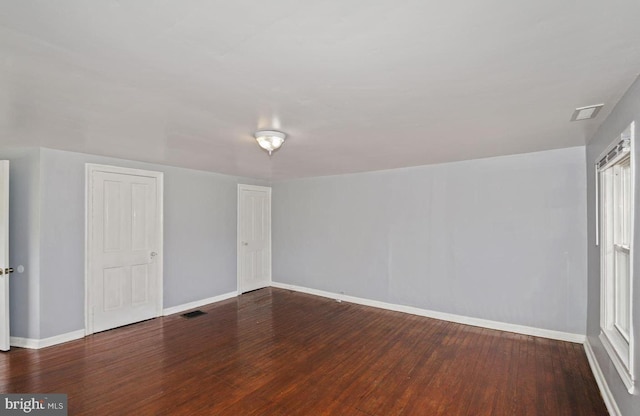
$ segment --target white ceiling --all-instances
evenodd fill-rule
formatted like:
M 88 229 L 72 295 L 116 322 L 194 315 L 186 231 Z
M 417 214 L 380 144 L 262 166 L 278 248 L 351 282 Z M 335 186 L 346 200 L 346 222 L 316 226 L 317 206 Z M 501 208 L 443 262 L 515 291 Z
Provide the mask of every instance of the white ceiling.
M 204 0 L 0 0 L 0 147 L 41 146 L 253 177 L 276 179 L 375 170 L 584 145 L 640 71 L 640 0 L 537 0 L 318 0 L 314 1 Z M 290 136 L 284 147 L 270 158 L 254 141 L 251 133 L 260 128 L 279 128 Z M 568 121 L 577 106 L 606 103 L 596 120 L 577 122 Z

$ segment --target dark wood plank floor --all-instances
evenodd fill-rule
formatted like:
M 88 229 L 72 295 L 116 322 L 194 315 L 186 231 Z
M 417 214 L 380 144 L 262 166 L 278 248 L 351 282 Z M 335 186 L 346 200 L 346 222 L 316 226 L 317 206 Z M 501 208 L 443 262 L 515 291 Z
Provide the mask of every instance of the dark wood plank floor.
M 607 413 L 581 345 L 473 327 L 335 301 L 277 289 L 264 289 L 203 308 L 208 314 L 190 319 L 175 315 L 105 332 L 72 342 L 39 350 L 14 349 L 0 355 L 0 391 L 16 393 L 68 393 L 70 415 L 396 415 L 603 415 Z

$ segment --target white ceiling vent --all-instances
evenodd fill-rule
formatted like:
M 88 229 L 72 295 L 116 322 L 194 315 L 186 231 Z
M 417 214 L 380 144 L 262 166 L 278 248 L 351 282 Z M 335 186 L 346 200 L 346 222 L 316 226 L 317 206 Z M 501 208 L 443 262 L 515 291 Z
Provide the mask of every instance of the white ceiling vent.
M 596 104 L 598 105 L 593 105 L 577 108 L 574 112 L 571 118 L 571 121 L 577 121 L 591 119 L 595 118 L 603 106 L 605 104 Z

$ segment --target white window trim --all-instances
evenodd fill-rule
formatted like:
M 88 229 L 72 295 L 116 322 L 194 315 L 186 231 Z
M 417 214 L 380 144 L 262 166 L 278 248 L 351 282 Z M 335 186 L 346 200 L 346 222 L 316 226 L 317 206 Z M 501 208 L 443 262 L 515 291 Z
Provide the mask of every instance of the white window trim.
M 606 265 L 603 260 L 605 247 L 600 246 L 601 254 L 601 269 L 600 273 L 601 279 L 600 319 L 601 330 L 599 338 L 627 389 L 630 394 L 638 394 L 637 378 L 635 372 L 635 360 L 634 353 L 635 349 L 633 313 L 634 308 L 633 301 L 633 282 L 634 278 L 633 257 L 635 197 L 635 159 L 634 155 L 635 143 L 635 121 L 629 125 L 629 151 L 622 152 L 602 166 L 600 162 L 619 145 L 624 138 L 622 134 L 605 150 L 598 159 L 595 167 L 596 183 L 596 245 L 600 245 L 600 236 L 602 235 L 600 213 L 601 215 L 600 172 L 624 159 L 627 155 L 631 155 L 630 160 L 631 178 L 631 192 L 630 239 L 628 248 L 630 257 L 629 271 L 630 281 L 629 328 L 629 340 L 620 333 L 614 329 L 607 329 L 611 324 L 611 316 L 613 312 L 613 306 L 607 300 L 612 284 L 603 277 L 608 273 L 605 269 Z

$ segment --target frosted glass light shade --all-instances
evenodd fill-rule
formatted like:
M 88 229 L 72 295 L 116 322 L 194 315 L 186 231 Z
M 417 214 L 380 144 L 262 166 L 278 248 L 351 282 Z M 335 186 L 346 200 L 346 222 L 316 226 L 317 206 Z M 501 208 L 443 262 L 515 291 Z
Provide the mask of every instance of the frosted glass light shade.
M 260 147 L 268 151 L 269 155 L 274 151 L 281 147 L 284 142 L 286 138 L 286 134 L 278 131 L 266 130 L 261 131 L 257 131 L 254 135 Z

